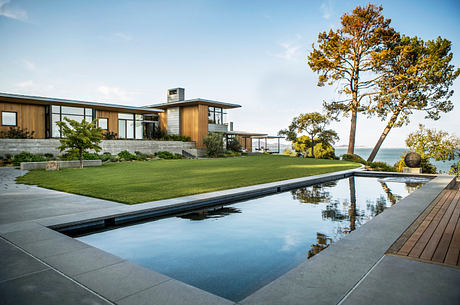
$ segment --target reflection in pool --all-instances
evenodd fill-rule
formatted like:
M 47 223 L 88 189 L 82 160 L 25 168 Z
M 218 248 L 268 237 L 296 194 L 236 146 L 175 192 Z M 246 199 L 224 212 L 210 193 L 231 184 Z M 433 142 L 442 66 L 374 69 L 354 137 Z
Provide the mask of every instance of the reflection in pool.
M 348 234 L 422 185 L 367 177 L 351 177 L 335 181 L 241 202 L 230 205 L 211 208 L 180 215 L 83 236 L 77 239 L 133 262 L 202 289 L 234 301 L 239 301 Z

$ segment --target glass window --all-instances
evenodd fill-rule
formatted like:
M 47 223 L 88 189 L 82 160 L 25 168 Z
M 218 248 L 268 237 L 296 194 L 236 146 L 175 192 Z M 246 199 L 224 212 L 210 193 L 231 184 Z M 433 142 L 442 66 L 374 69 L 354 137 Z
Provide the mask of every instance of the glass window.
M 130 120 L 126 120 L 126 138 L 129 139 L 134 139 L 134 121 Z
M 85 108 L 85 115 L 88 116 L 92 116 L 93 110 L 94 109 L 89 108 Z
M 119 124 L 118 137 L 122 139 L 126 138 L 126 120 L 119 120 Z
M 61 106 L 61 110 L 63 114 L 78 115 L 84 115 L 84 108 L 75 107 Z
M 63 114 L 62 116 L 64 121 L 64 118 L 66 118 L 80 122 L 81 122 L 85 119 L 83 118 L 85 117 L 76 115 Z
M 51 137 L 59 137 L 61 136 L 60 132 L 60 128 L 58 127 L 56 123 L 60 121 L 60 114 L 52 114 L 52 130 Z
M 119 113 L 118 116 L 119 119 L 122 119 L 133 120 L 134 118 L 133 114 L 127 113 Z
M 215 123 L 214 112 L 214 107 L 208 107 L 208 123 L 214 124 Z
M 99 118 L 98 121 L 98 126 L 104 130 L 107 130 L 108 128 L 108 119 L 106 118 Z
M 5 126 L 17 126 L 17 113 L 15 112 L 2 112 L 2 125 Z
M 52 113 L 59 113 L 60 115 L 61 109 L 60 111 L 60 106 L 58 106 L 52 105 Z
M 143 125 L 142 121 L 136 120 L 135 127 L 135 138 L 138 139 L 142 139 L 143 137 Z

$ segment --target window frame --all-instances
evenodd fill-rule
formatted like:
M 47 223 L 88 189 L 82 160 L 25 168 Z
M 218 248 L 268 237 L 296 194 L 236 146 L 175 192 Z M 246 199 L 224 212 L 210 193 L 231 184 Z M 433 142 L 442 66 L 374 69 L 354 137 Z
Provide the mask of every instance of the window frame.
M 13 111 L 3 111 L 1 112 L 2 118 L 2 126 L 6 126 L 13 127 L 18 126 L 18 113 Z M 3 112 L 4 113 L 10 113 L 10 114 L 14 113 L 15 115 L 15 123 L 14 125 L 10 124 L 4 124 Z
M 98 127 L 105 131 L 108 131 L 109 129 L 109 118 L 104 117 L 100 117 L 99 119 L 98 117 Z M 103 120 L 107 121 L 106 122 L 106 128 L 102 128 L 100 125 L 100 121 Z

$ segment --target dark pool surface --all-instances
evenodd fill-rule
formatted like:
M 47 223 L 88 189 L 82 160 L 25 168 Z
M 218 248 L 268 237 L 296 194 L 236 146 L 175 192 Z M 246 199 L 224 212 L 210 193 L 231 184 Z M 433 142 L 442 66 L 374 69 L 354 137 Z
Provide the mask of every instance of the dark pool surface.
M 86 243 L 148 268 L 212 293 L 234 301 L 239 301 L 301 263 L 357 228 L 419 187 L 426 181 L 411 181 L 388 178 L 351 177 L 336 181 L 308 187 L 233 204 L 195 212 L 183 215 L 119 228 L 77 238 Z

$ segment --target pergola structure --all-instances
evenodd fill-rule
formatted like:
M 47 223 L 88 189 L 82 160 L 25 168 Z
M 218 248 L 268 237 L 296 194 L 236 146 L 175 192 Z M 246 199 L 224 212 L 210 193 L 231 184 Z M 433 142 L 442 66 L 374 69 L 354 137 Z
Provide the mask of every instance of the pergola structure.
M 248 132 L 242 131 L 228 131 L 224 133 L 226 142 L 227 144 L 229 140 L 234 137 L 241 143 L 243 149 L 248 152 L 259 152 L 280 153 L 280 141 L 279 139 L 284 137 L 276 136 L 269 136 L 268 134 Z M 274 145 L 267 142 L 273 139 L 278 139 L 277 144 Z M 257 140 L 256 145 L 254 145 L 254 140 Z

